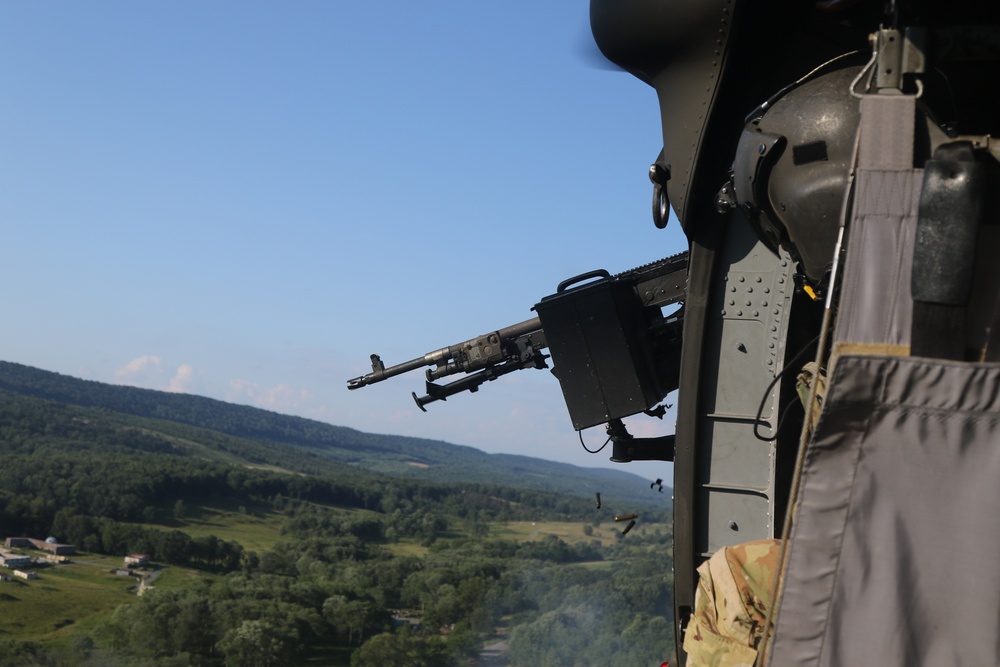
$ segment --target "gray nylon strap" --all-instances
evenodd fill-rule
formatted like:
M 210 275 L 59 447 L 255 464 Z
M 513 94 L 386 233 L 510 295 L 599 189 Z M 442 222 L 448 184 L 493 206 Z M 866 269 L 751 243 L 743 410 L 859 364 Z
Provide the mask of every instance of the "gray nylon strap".
M 859 149 L 858 165 L 861 170 L 907 170 L 913 167 L 913 142 L 916 114 L 916 98 L 909 95 L 864 95 L 861 100 L 861 141 Z
M 896 349 L 904 353 L 909 347 L 913 307 L 910 292 L 912 253 L 923 171 L 913 169 L 913 138 L 915 111 L 915 97 L 899 95 L 867 95 L 861 101 L 861 142 L 859 146 L 859 167 L 855 182 L 855 196 L 838 318 L 834 340 L 836 348 L 847 346 L 877 346 L 884 351 Z

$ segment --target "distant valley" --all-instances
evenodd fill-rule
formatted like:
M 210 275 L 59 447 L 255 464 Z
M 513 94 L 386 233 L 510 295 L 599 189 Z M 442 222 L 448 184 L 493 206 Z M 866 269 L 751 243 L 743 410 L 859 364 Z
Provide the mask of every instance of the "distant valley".
M 244 459 L 249 465 L 272 465 L 312 474 L 340 468 L 341 463 L 368 471 L 430 482 L 453 483 L 485 483 L 593 497 L 599 491 L 606 498 L 662 508 L 669 505 L 670 489 L 665 486 L 659 494 L 650 494 L 649 480 L 632 473 L 626 465 L 621 471 L 602 468 L 587 468 L 518 455 L 488 454 L 474 448 L 427 439 L 366 433 L 349 428 L 197 396 L 149 390 L 89 381 L 0 360 L 0 390 L 16 396 L 39 398 L 61 404 L 147 420 L 142 427 L 148 430 L 176 431 L 179 426 L 194 427 L 214 436 L 189 448 L 189 453 L 228 460 Z

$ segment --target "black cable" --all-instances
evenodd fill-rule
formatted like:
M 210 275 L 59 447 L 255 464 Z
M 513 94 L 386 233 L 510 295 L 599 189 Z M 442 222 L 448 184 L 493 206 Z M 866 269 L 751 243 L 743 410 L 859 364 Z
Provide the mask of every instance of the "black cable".
M 612 439 L 610 434 L 604 443 L 596 450 L 592 450 L 587 447 L 583 440 L 582 431 L 578 431 L 579 440 L 584 450 L 591 454 L 596 454 L 601 452 L 607 445 Z
M 788 407 L 779 419 L 779 423 L 776 425 L 773 436 L 769 437 L 765 437 L 760 434 L 758 430 L 761 423 L 761 418 L 769 395 L 772 390 L 778 381 L 783 378 L 788 371 L 796 368 L 798 363 L 803 355 L 818 341 L 820 336 L 818 335 L 803 346 L 803 347 L 783 369 L 774 378 L 769 384 L 765 391 L 755 418 L 753 433 L 760 441 L 771 442 L 777 439 L 780 429 L 781 424 L 787 414 Z

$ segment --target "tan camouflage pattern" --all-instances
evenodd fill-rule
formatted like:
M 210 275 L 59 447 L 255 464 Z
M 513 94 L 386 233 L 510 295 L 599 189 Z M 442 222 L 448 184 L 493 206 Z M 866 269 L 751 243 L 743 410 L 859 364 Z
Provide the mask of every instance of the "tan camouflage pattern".
M 780 540 L 770 539 L 751 542 L 721 549 L 698 568 L 699 584 L 695 599 L 695 608 L 686 630 L 683 646 L 688 655 L 687 667 L 753 667 L 766 622 L 774 580 L 778 567 Z
M 806 363 L 801 372 L 797 375 L 796 384 L 796 391 L 803 406 L 806 410 L 807 416 L 805 427 L 807 433 L 811 436 L 818 422 L 826 394 L 826 372 L 815 362 Z M 811 406 L 809 402 L 813 384 L 816 384 L 816 395 Z

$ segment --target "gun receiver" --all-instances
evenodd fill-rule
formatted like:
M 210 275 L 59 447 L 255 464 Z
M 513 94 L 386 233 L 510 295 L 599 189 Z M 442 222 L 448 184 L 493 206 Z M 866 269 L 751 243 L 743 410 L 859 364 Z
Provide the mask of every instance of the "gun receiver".
M 481 384 L 516 370 L 528 368 L 549 368 L 542 350 L 549 347 L 555 367 L 553 371 L 560 382 L 576 430 L 651 409 L 677 386 L 683 308 L 664 318 L 660 307 L 682 302 L 686 291 L 687 252 L 614 275 L 602 270 L 585 273 L 560 283 L 556 292 L 534 306 L 539 316 L 386 368 L 378 354 L 371 354 L 372 372 L 347 381 L 351 391 L 423 367 L 427 368 L 425 396 L 412 395 L 418 407 L 426 412 L 426 405 L 464 391 L 476 392 Z M 445 384 L 435 384 L 435 380 L 463 372 L 467 376 Z

